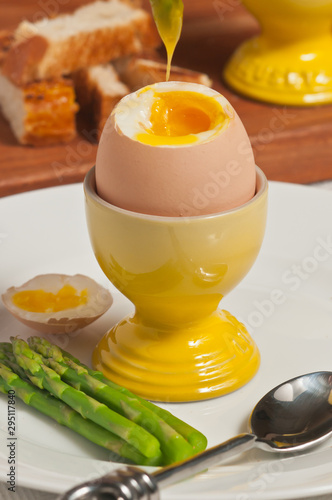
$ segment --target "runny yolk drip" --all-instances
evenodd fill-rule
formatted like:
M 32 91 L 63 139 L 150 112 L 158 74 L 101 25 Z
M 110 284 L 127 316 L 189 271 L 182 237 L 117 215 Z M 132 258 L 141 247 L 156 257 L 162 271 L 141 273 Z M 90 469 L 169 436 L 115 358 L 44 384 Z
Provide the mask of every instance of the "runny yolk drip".
M 86 304 L 88 297 L 88 292 L 86 288 L 79 293 L 72 285 L 65 285 L 55 294 L 51 292 L 47 292 L 41 289 L 33 290 L 27 290 L 18 292 L 13 295 L 12 300 L 15 305 L 20 308 L 27 311 L 41 313 L 52 313 L 68 309 L 71 309 Z
M 171 62 L 175 48 L 177 44 L 181 34 L 183 18 L 183 5 L 182 0 L 150 0 L 151 6 L 152 6 L 153 16 L 160 36 L 165 46 L 167 54 L 167 64 L 166 81 L 170 80 L 169 79 L 171 66 Z
M 228 118 L 219 102 L 213 97 L 195 92 L 187 91 L 170 91 L 166 92 L 155 93 L 150 117 L 151 127 L 143 132 L 137 134 L 136 139 L 144 144 L 153 145 L 180 145 L 191 144 L 197 141 L 197 134 L 222 126 Z

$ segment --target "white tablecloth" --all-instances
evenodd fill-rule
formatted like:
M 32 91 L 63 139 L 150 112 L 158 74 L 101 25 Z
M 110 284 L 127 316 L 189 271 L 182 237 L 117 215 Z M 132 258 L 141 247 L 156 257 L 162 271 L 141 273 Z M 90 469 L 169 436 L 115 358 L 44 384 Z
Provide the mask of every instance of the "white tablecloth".
M 16 492 L 14 493 L 7 490 L 7 485 L 0 483 L 0 500 L 57 500 L 57 495 L 51 493 L 43 492 L 26 488 L 21 487 L 17 487 Z M 323 182 L 314 184 L 312 185 L 327 189 L 332 190 L 332 181 Z M 305 500 L 332 500 L 332 495 L 326 495 L 308 499 Z M 295 500 L 304 500 L 302 499 L 292 499 Z M 162 493 L 161 496 L 162 499 Z

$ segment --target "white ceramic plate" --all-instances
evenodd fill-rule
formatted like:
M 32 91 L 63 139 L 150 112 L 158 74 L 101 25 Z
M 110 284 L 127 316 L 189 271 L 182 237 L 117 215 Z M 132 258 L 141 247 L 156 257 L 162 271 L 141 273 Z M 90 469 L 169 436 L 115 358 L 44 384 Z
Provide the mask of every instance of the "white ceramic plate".
M 222 307 L 229 310 L 245 323 L 260 348 L 262 361 L 258 374 L 248 385 L 232 394 L 205 402 L 165 405 L 168 409 L 205 433 L 211 446 L 246 430 L 247 420 L 253 406 L 268 390 L 287 379 L 308 372 L 332 369 L 332 193 L 318 189 L 270 182 L 268 226 L 262 250 L 252 270 L 238 288 L 222 301 Z M 82 185 L 71 185 L 32 192 L 0 199 L 0 292 L 12 285 L 19 285 L 39 273 L 55 272 L 73 274 L 78 272 L 91 276 L 114 292 L 115 302 L 110 311 L 96 322 L 72 337 L 56 336 L 52 339 L 88 363 L 92 349 L 106 330 L 134 307 L 110 285 L 97 265 L 91 249 L 85 223 Z M 332 494 L 332 441 L 330 440 L 307 455 L 282 457 L 254 450 L 222 466 L 215 467 L 192 479 L 164 490 L 161 498 L 165 500 L 259 500 L 290 499 L 299 497 L 312 498 L 317 495 Z M 98 476 L 116 466 L 108 461 L 108 453 L 18 401 L 16 413 L 17 423 L 17 472 L 20 485 L 53 492 L 61 492 L 81 481 Z M 7 440 L 7 401 L 5 396 L 0 396 L 0 481 L 6 481 L 9 470 Z M 23 339 L 35 333 L 12 318 L 1 305 L 0 312 L 1 340 L 8 340 L 11 335 L 20 335 Z

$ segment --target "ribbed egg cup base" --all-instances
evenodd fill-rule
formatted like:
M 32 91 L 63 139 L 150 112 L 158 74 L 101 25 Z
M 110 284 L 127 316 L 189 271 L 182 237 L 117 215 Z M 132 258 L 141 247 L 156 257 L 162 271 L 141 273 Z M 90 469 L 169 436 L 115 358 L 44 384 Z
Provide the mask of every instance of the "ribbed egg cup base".
M 178 326 L 147 324 L 138 314 L 126 318 L 120 322 L 101 339 L 93 354 L 93 365 L 112 381 L 147 399 L 163 402 L 186 402 L 213 398 L 233 391 L 249 382 L 258 370 L 260 362 L 259 350 L 243 325 L 227 311 L 219 310 L 211 316 L 194 324 Z

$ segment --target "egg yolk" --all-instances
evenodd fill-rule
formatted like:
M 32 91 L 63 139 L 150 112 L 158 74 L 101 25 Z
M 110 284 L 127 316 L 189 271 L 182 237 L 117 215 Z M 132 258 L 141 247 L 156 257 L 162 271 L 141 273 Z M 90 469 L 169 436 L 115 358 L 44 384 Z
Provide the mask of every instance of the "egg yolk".
M 68 309 L 71 309 L 86 304 L 88 297 L 87 289 L 82 290 L 79 294 L 73 286 L 66 284 L 55 294 L 51 292 L 47 292 L 41 289 L 33 290 L 28 290 L 17 292 L 13 295 L 12 300 L 15 305 L 20 308 L 27 311 L 41 313 L 52 313 Z
M 219 102 L 213 97 L 195 92 L 185 91 L 170 91 L 168 92 L 155 93 L 150 118 L 151 127 L 143 132 L 137 134 L 136 139 L 144 144 L 153 145 L 177 145 L 192 144 L 198 140 L 196 134 L 211 130 L 221 126 L 226 122 L 228 118 Z

